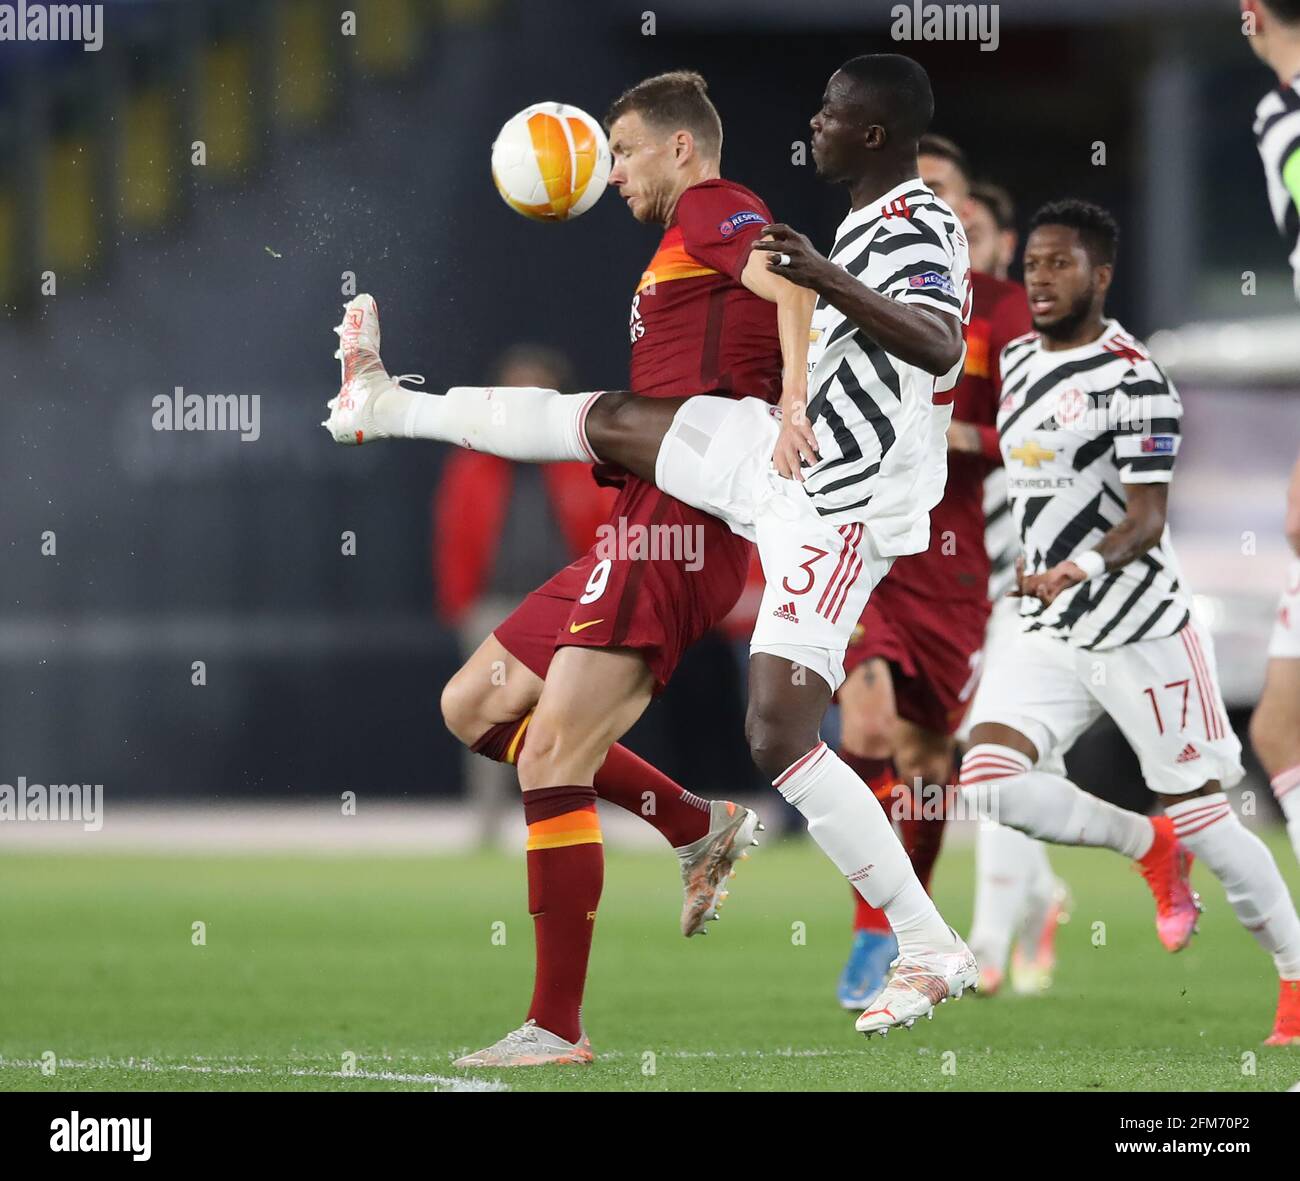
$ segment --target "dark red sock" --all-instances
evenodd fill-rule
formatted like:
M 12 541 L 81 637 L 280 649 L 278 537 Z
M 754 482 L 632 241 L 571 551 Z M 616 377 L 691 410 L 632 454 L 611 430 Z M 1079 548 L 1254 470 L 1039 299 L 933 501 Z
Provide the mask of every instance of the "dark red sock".
M 903 844 L 919 880 L 928 893 L 930 889 L 934 867 L 942 846 L 947 817 L 946 813 L 936 818 L 909 817 L 901 822 L 901 833 Z
M 675 847 L 687 845 L 708 833 L 710 819 L 708 801 L 688 791 L 620 744 L 614 744 L 593 781 L 598 796 L 625 809 L 651 824 Z M 515 763 L 525 744 L 528 717 L 493 726 L 471 747 L 474 751 L 497 761 Z
M 603 885 L 603 848 L 596 812 L 594 788 L 583 786 L 563 786 L 523 792 L 523 800 L 528 832 L 527 859 L 529 907 L 535 926 L 536 948 L 535 987 L 528 1015 L 541 1027 L 573 1043 L 581 1037 L 581 1008 L 596 912 Z
M 704 836 L 710 830 L 709 802 L 686 790 L 621 744 L 611 747 L 603 764 L 595 775 L 594 784 L 598 796 L 631 812 L 650 823 L 675 847 L 684 846 Z
M 839 756 L 863 781 L 884 808 L 896 778 L 891 758 L 869 758 L 841 749 Z M 891 929 L 883 911 L 872 906 L 854 890 L 855 910 L 853 929 L 855 933 L 864 930 L 889 933 Z
M 471 746 L 471 750 L 494 761 L 515 764 L 520 750 L 523 744 L 523 737 L 532 716 L 530 712 L 522 718 L 493 725 Z
M 901 838 L 919 880 L 929 894 L 934 868 L 941 849 L 954 788 L 945 786 L 942 807 L 939 815 L 932 817 L 911 815 L 906 817 L 900 822 Z M 960 774 L 960 765 L 958 761 L 950 771 L 949 784 L 957 784 Z

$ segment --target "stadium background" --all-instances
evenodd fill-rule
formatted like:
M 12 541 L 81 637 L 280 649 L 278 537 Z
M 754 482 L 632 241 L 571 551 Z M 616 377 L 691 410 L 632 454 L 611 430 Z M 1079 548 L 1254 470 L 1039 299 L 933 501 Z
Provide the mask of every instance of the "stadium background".
M 1016 195 L 1021 226 L 1038 202 L 1069 193 L 1105 203 L 1125 231 L 1111 312 L 1142 337 L 1157 333 L 1187 402 L 1187 438 L 1172 508 L 1180 555 L 1214 633 L 1239 732 L 1261 680 L 1268 624 L 1284 564 L 1282 492 L 1295 447 L 1296 317 L 1249 130 L 1255 101 L 1272 82 L 1237 36 L 1234 6 L 1221 0 L 1027 0 L 999 5 L 1000 45 L 892 42 L 890 3 L 861 0 L 586 1 L 357 0 L 356 36 L 340 37 L 340 5 L 311 0 L 106 3 L 104 48 L 0 44 L 0 348 L 6 379 L 0 447 L 0 781 L 103 782 L 110 819 L 115 804 L 332 798 L 343 792 L 452 800 L 462 792 L 460 753 L 437 717 L 438 690 L 459 661 L 455 632 L 433 611 L 431 507 L 445 453 L 437 447 L 335 448 L 316 424 L 338 378 L 331 354 L 345 271 L 381 301 L 390 368 L 424 373 L 434 385 L 484 381 L 505 348 L 523 339 L 554 346 L 571 358 L 578 389 L 624 384 L 629 294 L 657 238 L 609 198 L 573 226 L 541 227 L 510 214 L 491 189 L 487 149 L 499 124 L 527 102 L 560 98 L 599 114 L 628 82 L 681 65 L 704 72 L 726 127 L 724 172 L 762 193 L 777 215 L 829 244 L 845 200 L 793 160 L 830 71 L 854 53 L 902 49 L 927 65 L 937 92 L 936 129 L 964 146 L 977 172 Z M 758 790 L 741 739 L 743 686 L 727 640 L 701 644 L 629 742 L 703 795 Z M 152 398 L 181 386 L 188 393 L 261 395 L 261 438 L 152 430 Z M 1133 760 L 1108 725 L 1081 742 L 1074 761 L 1080 781 L 1114 799 L 1145 807 Z M 342 531 L 356 531 L 356 556 L 342 555 Z M 206 143 L 207 164 L 190 164 L 193 141 Z M 1242 295 L 1243 271 L 1257 275 L 1257 293 Z M 192 685 L 192 662 L 202 660 L 207 685 Z

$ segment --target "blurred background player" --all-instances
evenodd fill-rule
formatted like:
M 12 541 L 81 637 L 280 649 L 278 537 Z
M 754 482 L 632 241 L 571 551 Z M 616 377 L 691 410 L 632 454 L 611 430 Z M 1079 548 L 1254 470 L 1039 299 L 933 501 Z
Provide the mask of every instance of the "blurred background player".
M 603 866 L 595 804 L 598 795 L 619 804 L 656 827 L 677 852 L 686 889 L 681 928 L 689 937 L 715 916 L 733 861 L 752 840 L 758 819 L 751 810 L 696 798 L 618 743 L 668 681 L 684 649 L 721 621 L 741 594 L 752 547 L 716 519 L 668 497 L 647 481 L 604 466 L 601 477 L 621 485 L 608 522 L 617 529 L 614 545 L 600 543 L 531 594 L 451 680 L 443 694 L 443 715 L 454 734 L 479 754 L 517 764 L 528 826 L 529 899 L 537 934 L 537 979 L 526 1023 L 494 1045 L 460 1060 L 463 1066 L 517 1066 L 592 1060 L 580 1009 Z M 610 181 L 637 221 L 663 227 L 663 236 L 633 295 L 629 324 L 632 389 L 645 397 L 711 392 L 776 402 L 783 386 L 777 307 L 749 291 L 741 277 L 753 243 L 772 215 L 752 191 L 720 177 L 722 125 L 699 74 L 675 72 L 646 79 L 616 99 L 606 119 L 614 163 Z M 631 539 L 651 532 L 670 541 L 670 552 L 644 558 Z
M 561 561 L 578 559 L 595 541 L 597 527 L 608 517 L 614 498 L 613 488 L 594 485 L 589 465 L 574 463 L 542 465 L 513 464 L 496 456 L 457 449 L 446 458 L 433 497 L 433 580 L 437 616 L 456 632 L 463 659 L 467 659 L 532 589 L 546 580 Z M 518 793 L 518 778 L 510 765 L 477 756 L 466 747 L 463 771 L 481 848 L 493 844 Z M 573 389 L 572 368 L 560 351 L 523 342 L 505 351 L 491 376 L 494 385 Z
M 928 890 L 946 824 L 946 807 L 919 808 L 912 786 L 955 784 L 955 736 L 974 690 L 989 610 L 990 564 L 985 544 L 984 483 L 991 466 L 1001 465 L 995 425 L 999 390 L 995 361 L 1003 346 L 1031 328 L 1024 289 L 983 269 L 971 255 L 972 304 L 962 378 L 954 390 L 953 420 L 948 429 L 948 476 L 942 500 L 932 511 L 928 551 L 899 558 L 867 604 L 845 657 L 846 680 L 838 695 L 841 711 L 841 757 L 869 785 L 895 821 L 919 879 Z M 838 999 L 844 1008 L 861 1008 L 882 988 L 898 945 L 882 912 L 855 894 L 854 934 L 850 954 L 838 984 Z M 920 178 L 964 220 L 971 210 L 969 166 L 962 151 L 949 139 L 930 133 L 920 139 L 918 162 Z M 986 235 L 981 263 L 993 266 L 998 235 Z
M 1015 221 L 1015 205 L 1010 193 L 1003 187 L 988 181 L 979 181 L 971 184 L 964 220 L 973 262 L 977 256 L 988 266 L 986 273 L 1003 280 L 1008 279 L 1018 246 L 1018 233 Z
M 1266 177 L 1271 211 L 1288 249 L 1297 295 L 1300 299 L 1300 0 L 1242 0 L 1242 11 L 1255 27 L 1247 43 L 1276 74 L 1279 85 L 1258 103 L 1254 130 Z M 1295 555 L 1281 599 L 1270 644 L 1266 681 L 1250 727 L 1251 740 L 1284 815 L 1293 848 L 1300 860 L 1300 457 L 1289 480 L 1284 531 Z
M 1108 848 L 1135 860 L 1156 900 L 1158 937 L 1169 951 L 1179 951 L 1192 939 L 1201 906 L 1188 881 L 1193 853 L 1219 878 L 1235 915 L 1270 955 L 1279 976 L 1279 999 L 1269 1045 L 1300 1043 L 1300 919 L 1270 850 L 1235 815 L 1224 791 L 1241 780 L 1240 743 L 1227 724 L 1210 638 L 1193 616 L 1191 595 L 1181 575 L 1167 525 L 1168 493 L 1181 435 L 1182 406 L 1177 393 L 1143 346 L 1103 313 L 1117 250 L 1118 228 L 1108 212 L 1083 201 L 1060 201 L 1038 209 L 1026 244 L 1024 274 L 1036 332 L 1012 342 L 1002 354 L 1003 393 L 997 427 L 1021 545 L 1022 629 L 1012 643 L 992 650 L 972 711 L 972 744 L 962 760 L 961 785 L 1004 823 L 1056 843 Z M 1118 725 L 1139 758 L 1144 781 L 1165 807 L 1155 819 L 1105 803 L 1064 778 L 1060 761 L 1084 731 L 1105 712 Z

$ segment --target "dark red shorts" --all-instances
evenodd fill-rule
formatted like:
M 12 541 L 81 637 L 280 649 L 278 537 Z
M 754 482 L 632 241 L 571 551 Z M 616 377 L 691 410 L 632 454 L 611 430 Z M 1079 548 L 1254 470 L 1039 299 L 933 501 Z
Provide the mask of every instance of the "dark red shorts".
M 652 485 L 629 476 L 596 543 L 590 550 L 534 591 L 494 632 L 498 641 L 529 669 L 544 679 L 555 649 L 564 646 L 640 650 L 655 679 L 657 693 L 666 685 L 685 650 L 722 621 L 736 602 L 744 586 L 753 546 L 719 521 L 668 496 Z
M 986 599 L 937 601 L 916 594 L 905 586 L 892 584 L 888 576 L 872 593 L 848 646 L 844 661 L 846 676 L 868 659 L 879 658 L 890 663 L 897 711 L 901 718 L 931 731 L 951 735 L 959 729 L 977 684 L 986 627 L 990 608 Z

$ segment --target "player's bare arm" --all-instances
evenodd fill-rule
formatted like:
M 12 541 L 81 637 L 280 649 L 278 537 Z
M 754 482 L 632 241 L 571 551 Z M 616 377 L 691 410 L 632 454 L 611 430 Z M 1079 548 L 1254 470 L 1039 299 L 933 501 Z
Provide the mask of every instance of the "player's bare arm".
M 740 278 L 745 287 L 760 297 L 777 304 L 777 321 L 783 361 L 781 406 L 782 426 L 772 458 L 776 470 L 785 478 L 802 479 L 802 465 L 815 463 L 819 457 L 815 435 L 806 414 L 809 334 L 816 293 L 790 281 L 772 268 L 769 254 L 751 252 Z
M 1167 515 L 1168 483 L 1152 483 L 1124 484 L 1127 506 L 1125 517 L 1102 537 L 1093 550 L 1104 560 L 1104 571 L 1120 569 L 1140 557 L 1159 543 L 1164 531 Z M 1025 575 L 1022 562 L 1017 565 L 1017 594 L 1035 597 L 1048 605 L 1066 589 L 1089 579 L 1093 574 L 1073 560 L 1068 559 L 1039 574 Z
M 983 452 L 983 447 L 979 430 L 976 424 L 954 419 L 949 425 L 946 434 L 948 448 L 950 452 L 966 454 L 979 454 Z
M 785 224 L 770 225 L 765 238 L 755 243 L 754 250 L 771 254 L 782 275 L 794 283 L 811 289 L 858 326 L 890 354 L 937 377 L 949 372 L 961 359 L 963 344 L 962 324 L 959 318 L 939 311 L 903 303 L 877 293 L 820 254 L 806 236 Z

